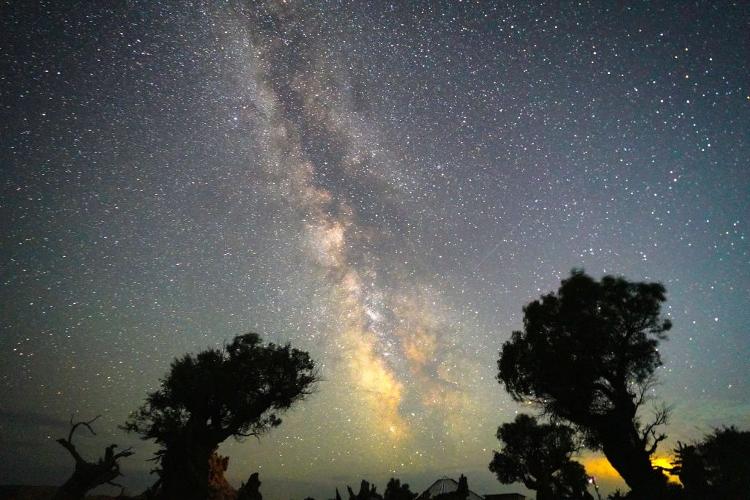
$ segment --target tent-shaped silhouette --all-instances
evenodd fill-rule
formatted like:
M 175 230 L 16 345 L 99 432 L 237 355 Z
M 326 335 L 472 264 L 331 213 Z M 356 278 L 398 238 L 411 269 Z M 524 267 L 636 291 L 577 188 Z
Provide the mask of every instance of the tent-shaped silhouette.
M 430 498 L 435 498 L 437 495 L 454 492 L 458 489 L 458 482 L 455 480 L 444 476 L 436 481 L 421 494 L 418 498 L 424 498 L 429 491 Z M 483 500 L 483 497 L 470 490 L 467 500 Z

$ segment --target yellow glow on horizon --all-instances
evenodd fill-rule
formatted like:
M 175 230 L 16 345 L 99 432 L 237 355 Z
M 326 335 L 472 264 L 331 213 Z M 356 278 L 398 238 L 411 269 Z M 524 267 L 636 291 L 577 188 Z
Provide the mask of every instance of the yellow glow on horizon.
M 580 459 L 585 468 L 588 475 L 594 476 L 598 479 L 603 479 L 613 481 L 618 480 L 622 481 L 622 478 L 606 458 L 602 456 L 591 456 Z
M 588 474 L 597 478 L 609 481 L 623 481 L 621 476 L 605 457 L 601 456 L 591 456 L 580 459 Z M 656 467 L 669 468 L 673 466 L 674 457 L 667 455 L 661 455 L 651 457 L 651 464 Z M 681 484 L 678 477 L 667 473 L 667 477 L 670 483 Z
M 663 455 L 659 456 L 652 456 L 651 461 L 652 466 L 666 468 L 670 468 L 674 466 L 675 457 L 670 455 Z M 679 480 L 678 476 L 670 474 L 669 472 L 665 472 L 670 483 L 681 484 Z

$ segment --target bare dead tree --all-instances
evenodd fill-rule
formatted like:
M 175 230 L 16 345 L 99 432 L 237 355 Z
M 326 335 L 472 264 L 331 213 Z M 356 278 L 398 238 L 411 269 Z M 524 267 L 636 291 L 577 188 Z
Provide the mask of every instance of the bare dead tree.
M 131 456 L 134 452 L 129 448 L 116 452 L 117 444 L 111 444 L 105 448 L 104 456 L 99 458 L 97 462 L 89 462 L 82 457 L 73 443 L 74 434 L 79 427 L 85 427 L 92 435 L 96 435 L 91 425 L 99 416 L 87 421 L 79 421 L 74 423 L 72 415 L 70 421 L 71 427 L 67 438 L 61 438 L 56 441 L 67 450 L 75 461 L 75 469 L 72 475 L 57 491 L 54 500 L 76 500 L 83 499 L 86 493 L 97 486 L 108 484 L 120 488 L 120 496 L 125 488 L 114 480 L 121 475 L 118 459 Z

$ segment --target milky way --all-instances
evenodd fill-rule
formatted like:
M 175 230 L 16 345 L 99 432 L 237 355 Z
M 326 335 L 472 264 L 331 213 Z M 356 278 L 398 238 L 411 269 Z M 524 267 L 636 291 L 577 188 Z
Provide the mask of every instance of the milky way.
M 135 446 L 138 454 L 123 463 L 132 490 L 148 485 L 152 447 L 116 430 L 179 354 L 221 344 L 247 330 L 310 351 L 323 377 L 314 394 L 287 414 L 283 425 L 258 441 L 227 444 L 221 452 L 231 456 L 228 477 L 237 483 L 258 469 L 268 498 L 323 496 L 365 477 L 381 485 L 394 474 L 421 489 L 442 475 L 468 474 L 471 488 L 481 492 L 520 490 L 498 484 L 487 470 L 498 426 L 526 409 L 512 402 L 495 380 L 498 349 L 521 322 L 523 304 L 553 289 L 571 268 L 664 282 L 669 295 L 666 311 L 676 325 L 662 351 L 665 362 L 655 395 L 675 407 L 663 456 L 679 440 L 696 439 L 716 425 L 750 426 L 749 342 L 750 252 L 747 233 L 750 199 L 749 10 L 740 3 L 601 7 L 528 5 L 499 8 L 486 3 L 354 4 L 299 2 L 132 2 L 122 5 L 20 3 L 4 10 L 2 60 L 2 185 L 0 387 L 0 476 L 16 483 L 59 484 L 70 470 L 68 459 L 53 439 L 65 431 L 68 417 L 101 415 L 99 435 L 81 444 L 92 454 L 111 440 Z M 618 484 L 598 456 L 586 455 L 583 462 L 608 485 Z

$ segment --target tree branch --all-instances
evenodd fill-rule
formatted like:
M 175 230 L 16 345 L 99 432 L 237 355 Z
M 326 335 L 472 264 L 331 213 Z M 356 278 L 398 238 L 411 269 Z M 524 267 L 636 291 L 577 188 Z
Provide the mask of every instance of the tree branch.
M 260 433 L 254 431 L 252 432 L 243 433 L 241 432 L 236 432 L 235 434 L 241 437 L 259 437 L 260 435 Z
M 67 440 L 63 438 L 58 438 L 60 439 L 55 440 L 66 449 L 71 455 L 74 459 L 77 464 L 81 463 L 85 463 L 85 461 L 77 451 L 75 447 Z
M 649 456 L 653 455 L 656 451 L 659 443 L 665 439 L 667 438 L 666 434 L 661 433 L 663 434 L 656 435 L 654 432 L 653 437 L 654 435 L 652 444 L 647 451 L 648 456 Z
M 645 427 L 641 436 L 641 441 L 644 447 L 649 446 L 647 450 L 646 450 L 649 456 L 655 452 L 658 446 L 658 444 L 666 438 L 666 433 L 657 434 L 656 427 L 667 424 L 670 411 L 666 406 L 656 409 L 654 419 L 650 424 Z
M 649 398 L 648 391 L 654 388 L 658 383 L 656 376 L 652 373 L 647 376 L 645 380 L 641 384 L 637 385 L 637 393 L 634 401 L 637 408 L 641 407 Z
M 132 447 L 129 447 L 117 453 L 114 453 L 114 449 L 119 445 L 112 444 L 105 449 L 105 456 L 103 462 L 106 463 L 112 463 L 116 462 L 119 458 L 126 457 L 133 455 Z
M 73 421 L 73 415 L 71 415 L 70 422 L 71 428 L 68 437 L 67 441 L 72 444 L 72 439 L 75 432 L 78 427 L 82 425 L 86 427 L 90 431 L 92 435 L 97 435 L 91 426 L 91 424 L 95 421 L 102 415 L 97 415 L 97 416 L 88 421 L 80 421 L 74 424 Z

